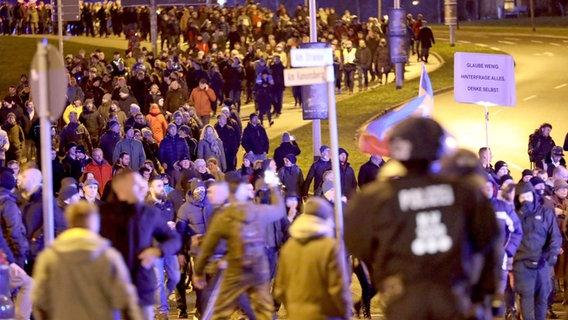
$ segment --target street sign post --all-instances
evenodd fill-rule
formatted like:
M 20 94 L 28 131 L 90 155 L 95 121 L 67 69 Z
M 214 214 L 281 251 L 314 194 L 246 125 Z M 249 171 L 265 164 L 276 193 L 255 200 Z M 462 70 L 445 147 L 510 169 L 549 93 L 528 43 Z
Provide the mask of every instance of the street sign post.
M 54 238 L 53 203 L 53 184 L 51 150 L 51 120 L 56 121 L 61 115 L 65 106 L 65 99 L 67 87 L 67 71 L 64 65 L 62 55 L 57 51 L 55 47 L 47 43 L 47 38 L 42 41 L 38 42 L 37 49 L 32 61 L 30 83 L 32 94 L 34 101 L 38 106 L 38 111 L 40 123 L 41 155 L 41 165 L 43 180 L 43 206 L 44 236 L 46 248 L 52 243 Z

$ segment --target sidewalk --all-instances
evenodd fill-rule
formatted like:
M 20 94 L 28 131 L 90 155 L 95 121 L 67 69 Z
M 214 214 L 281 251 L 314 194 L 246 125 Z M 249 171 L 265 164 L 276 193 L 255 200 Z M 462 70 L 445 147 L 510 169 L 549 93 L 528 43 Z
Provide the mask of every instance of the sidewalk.
M 294 103 L 290 88 L 286 88 L 284 95 L 283 108 L 282 114 L 278 119 L 274 119 L 274 123 L 273 127 L 265 126 L 269 139 L 280 137 L 285 132 L 310 124 L 312 120 L 302 120 L 302 109 L 299 107 L 294 107 Z M 127 46 L 127 41 L 122 37 L 111 36 L 107 38 L 95 38 L 83 36 L 64 36 L 64 46 L 66 41 L 82 44 L 86 44 L 104 47 L 110 47 L 125 50 Z M 406 81 L 419 78 L 421 73 L 421 63 L 416 62 L 416 56 L 411 56 L 409 65 L 405 66 L 405 70 L 404 77 Z M 335 96 L 337 104 L 344 100 L 351 98 L 357 95 L 376 90 L 384 90 L 383 86 L 379 85 L 378 81 L 370 82 L 368 91 L 358 92 L 357 88 L 358 84 L 358 78 L 356 74 L 355 81 L 355 93 L 351 95 L 344 93 Z M 430 73 L 439 68 L 444 63 L 435 53 L 430 56 L 430 61 L 426 66 L 426 70 Z M 241 117 L 244 121 L 243 125 L 246 126 L 250 113 L 255 112 L 254 103 L 250 103 L 241 105 Z M 37 38 L 44 37 L 57 40 L 59 37 L 52 35 L 25 35 L 22 37 L 33 37 Z M 140 46 L 151 48 L 150 42 L 144 41 Z M 389 74 L 390 79 L 389 83 L 393 83 L 394 79 L 393 74 Z M 302 146 L 305 150 L 309 150 L 306 146 Z M 271 152 L 276 147 L 272 145 Z M 341 122 L 337 123 L 341 128 Z M 387 89 L 392 91 L 392 88 Z

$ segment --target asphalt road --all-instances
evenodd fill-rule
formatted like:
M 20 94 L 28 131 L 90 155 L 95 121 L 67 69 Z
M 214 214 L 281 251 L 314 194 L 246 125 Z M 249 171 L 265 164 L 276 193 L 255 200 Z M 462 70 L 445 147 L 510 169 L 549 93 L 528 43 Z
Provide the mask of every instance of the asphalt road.
M 564 70 L 568 62 L 568 37 L 555 37 L 539 35 L 515 34 L 484 34 L 462 31 L 456 31 L 456 43 L 469 43 L 493 49 L 498 54 L 506 53 L 513 56 L 516 64 L 515 73 L 517 96 L 517 107 L 489 107 L 489 144 L 493 152 L 493 163 L 500 159 L 507 162 L 515 180 L 519 179 L 521 170 L 530 167 L 527 152 L 528 136 L 544 122 L 549 122 L 554 127 L 551 134 L 556 144 L 562 145 L 568 128 L 568 114 L 566 103 L 568 96 L 568 78 Z M 454 101 L 454 91 L 436 95 L 434 116 L 444 124 L 456 137 L 460 146 L 476 151 L 485 144 L 485 135 L 484 107 L 478 105 L 458 103 Z M 438 41 L 449 41 L 449 33 L 438 31 L 435 35 Z

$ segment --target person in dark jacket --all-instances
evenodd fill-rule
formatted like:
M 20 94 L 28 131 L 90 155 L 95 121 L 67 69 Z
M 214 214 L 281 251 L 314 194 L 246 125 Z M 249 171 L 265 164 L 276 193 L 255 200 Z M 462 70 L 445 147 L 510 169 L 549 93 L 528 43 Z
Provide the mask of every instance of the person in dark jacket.
M 77 112 L 72 111 L 69 115 L 69 122 L 62 130 L 60 137 L 60 149 L 65 149 L 69 143 L 74 143 L 77 145 L 81 145 L 85 146 L 89 154 L 91 154 L 93 149 L 89 132 L 86 127 L 82 124 L 78 122 Z
M 240 64 L 240 60 L 238 57 L 234 57 L 231 65 L 226 68 L 226 73 L 227 77 L 225 85 L 229 90 L 229 98 L 234 102 L 239 113 L 241 108 L 241 102 L 242 82 L 245 78 L 245 74 L 243 66 Z
M 122 255 L 131 273 L 134 285 L 136 286 L 140 305 L 145 319 L 154 319 L 154 296 L 157 285 L 156 276 L 153 267 L 157 258 L 174 254 L 181 248 L 181 243 L 176 232 L 169 228 L 161 216 L 159 209 L 144 203 L 148 188 L 145 180 L 136 172 L 126 170 L 116 175 L 112 181 L 112 189 L 116 197 L 113 201 L 103 204 L 100 209 L 101 217 L 101 227 L 100 234 L 111 241 L 116 248 Z
M 321 196 L 322 194 L 321 188 L 323 181 L 323 175 L 326 171 L 331 170 L 330 150 L 329 146 L 324 145 L 320 147 L 320 158 L 312 164 L 308 172 L 308 174 L 305 180 L 302 192 L 302 196 L 308 196 L 310 186 L 313 180 L 314 183 L 313 190 L 313 194 L 317 196 Z
M 235 128 L 227 124 L 227 119 L 226 114 L 222 113 L 217 116 L 217 122 L 214 127 L 219 137 L 223 143 L 224 152 L 226 161 L 226 165 L 225 172 L 234 171 L 236 168 L 236 158 L 238 150 L 240 145 L 239 134 Z
M 360 167 L 357 180 L 359 188 L 361 188 L 365 185 L 375 180 L 381 167 L 386 163 L 380 155 L 371 155 L 369 161 L 365 163 Z
M 282 112 L 283 94 L 285 89 L 284 78 L 284 72 L 285 66 L 282 64 L 280 55 L 276 54 L 273 57 L 274 61 L 270 66 L 270 73 L 272 76 L 274 82 L 273 89 L 273 100 L 274 108 L 273 113 L 278 117 Z
M 282 143 L 274 150 L 274 154 L 273 158 L 275 162 L 278 170 L 284 166 L 284 159 L 288 154 L 292 154 L 296 156 L 300 155 L 301 151 L 296 141 L 288 132 L 284 132 L 281 139 Z
M 259 160 L 264 160 L 269 150 L 269 140 L 266 131 L 263 126 L 259 123 L 259 119 L 257 113 L 252 113 L 250 116 L 250 121 L 246 128 L 243 130 L 242 145 L 247 153 L 251 153 L 254 157 L 254 161 Z
M 529 160 L 534 163 L 536 167 L 543 169 L 545 168 L 545 159 L 552 149 L 556 144 L 550 135 L 552 129 L 552 125 L 548 123 L 543 123 L 539 128 L 534 131 L 534 133 L 529 136 L 528 149 Z
M 420 54 L 420 59 L 426 63 L 428 63 L 429 51 L 432 46 L 435 42 L 432 30 L 427 24 L 427 20 L 422 20 L 422 25 L 418 33 L 417 39 L 421 47 L 419 52 Z
M 24 267 L 28 252 L 29 246 L 26 236 L 26 231 L 22 220 L 22 216 L 19 208 L 17 204 L 17 198 L 13 192 L 16 185 L 16 180 L 12 170 L 8 168 L 0 168 L 0 224 L 1 230 L 15 259 L 15 263 L 22 268 Z
M 23 172 L 21 177 L 22 181 L 21 183 L 22 189 L 21 197 L 18 202 L 19 204 L 26 232 L 26 237 L 28 241 L 30 249 L 25 270 L 31 274 L 36 257 L 44 248 L 45 243 L 43 228 L 43 210 L 44 206 L 42 196 L 42 174 L 38 169 L 30 168 Z M 66 223 L 62 211 L 54 200 L 54 217 L 55 237 L 66 229 Z
M 167 317 L 169 310 L 168 298 L 174 290 L 180 279 L 179 263 L 175 254 L 171 254 L 157 259 L 154 267 L 157 275 L 158 293 L 159 298 L 158 305 L 158 318 L 162 318 Z M 175 212 L 172 202 L 168 201 L 165 191 L 163 182 L 161 177 L 157 176 L 150 180 L 149 191 L 146 201 L 147 204 L 156 208 L 160 211 L 163 222 L 172 230 L 175 226 Z M 167 281 L 164 280 L 164 270 L 167 275 Z
M 116 145 L 121 139 L 120 133 L 121 129 L 120 124 L 116 121 L 110 121 L 108 124 L 108 128 L 105 133 L 101 136 L 100 141 L 100 147 L 103 151 L 103 155 L 105 160 L 110 163 L 113 163 L 113 155 Z
M 535 198 L 535 193 L 531 183 L 522 182 L 517 185 L 515 199 L 516 211 L 520 220 L 523 232 L 523 236 L 517 251 L 514 257 L 513 270 L 516 291 L 520 296 L 521 312 L 523 319 L 545 319 L 547 310 L 547 299 L 552 289 L 550 278 L 551 269 L 556 263 L 561 250 L 562 242 L 562 237 L 558 228 L 553 208 L 540 204 Z
M 358 79 L 358 83 L 359 91 L 363 90 L 363 78 L 364 80 L 364 87 L 367 91 L 369 81 L 368 76 L 373 61 L 373 57 L 371 51 L 367 46 L 365 40 L 360 39 L 359 42 L 359 46 L 357 50 L 356 54 L 358 73 L 359 74 Z
M 92 99 L 86 99 L 84 105 L 83 110 L 79 118 L 79 122 L 83 124 L 89 133 L 91 145 L 95 147 L 99 146 L 99 141 L 101 133 L 103 126 L 103 120 L 96 108 Z
M 354 193 L 357 189 L 357 182 L 354 171 L 349 162 L 348 161 L 348 153 L 344 148 L 339 148 L 340 172 L 342 193 L 349 199 Z
M 283 185 L 286 189 L 286 194 L 296 194 L 298 195 L 302 193 L 304 182 L 304 178 L 302 170 L 295 164 L 297 160 L 294 154 L 287 154 L 284 159 L 284 166 L 278 169 L 278 177 Z
M 184 155 L 189 155 L 189 149 L 187 144 L 185 140 L 177 135 L 177 128 L 175 124 L 171 123 L 168 126 L 167 133 L 166 137 L 160 142 L 158 157 L 163 166 L 168 173 L 174 170 L 174 163 L 180 159 Z
M 256 104 L 259 114 L 261 124 L 263 124 L 265 114 L 267 115 L 269 126 L 273 125 L 271 110 L 271 106 L 273 102 L 273 92 L 274 82 L 267 69 L 264 69 L 257 80 L 255 87 L 255 100 Z

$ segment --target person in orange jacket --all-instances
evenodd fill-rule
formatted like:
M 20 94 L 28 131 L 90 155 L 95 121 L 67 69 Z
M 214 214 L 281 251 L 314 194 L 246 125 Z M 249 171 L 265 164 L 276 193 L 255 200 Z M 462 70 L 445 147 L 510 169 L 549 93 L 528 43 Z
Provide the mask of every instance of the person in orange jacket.
M 168 124 L 164 116 L 161 112 L 160 107 L 155 103 L 151 103 L 149 113 L 146 117 L 148 123 L 153 133 L 154 138 L 158 144 L 163 140 L 166 133 Z
M 200 79 L 198 87 L 193 89 L 190 95 L 189 101 L 195 108 L 198 116 L 201 118 L 203 125 L 205 125 L 209 123 L 210 118 L 212 110 L 211 107 L 211 103 L 216 101 L 217 98 L 214 92 L 209 86 L 206 79 Z

